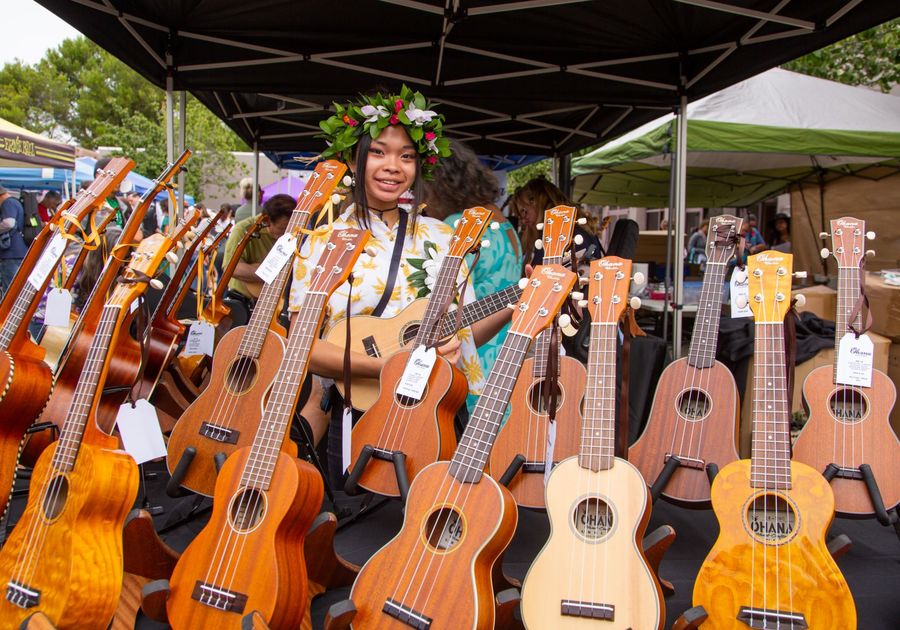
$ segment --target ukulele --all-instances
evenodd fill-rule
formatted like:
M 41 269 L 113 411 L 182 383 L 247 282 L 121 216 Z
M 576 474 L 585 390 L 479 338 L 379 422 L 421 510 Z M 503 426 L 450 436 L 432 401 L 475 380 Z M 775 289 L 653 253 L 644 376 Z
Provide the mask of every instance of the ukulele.
M 650 500 L 645 481 L 635 466 L 615 456 L 617 324 L 627 304 L 632 261 L 612 256 L 591 262 L 589 282 L 590 341 L 584 411 L 578 455 L 567 458 L 552 470 L 546 489 L 547 510 L 551 521 L 551 535 L 529 570 L 523 583 L 521 609 L 524 623 L 531 628 L 608 628 L 612 630 L 661 630 L 665 617 L 661 589 L 642 550 L 642 541 L 650 516 Z
M 123 579 L 122 525 L 135 500 L 139 483 L 138 469 L 130 455 L 118 449 L 118 439 L 99 431 L 93 416 L 109 369 L 110 352 L 123 329 L 129 306 L 144 290 L 175 241 L 157 234 L 142 241 L 103 310 L 58 441 L 43 452 L 33 471 L 28 501 L 23 515 L 0 554 L 0 582 L 5 596 L 0 601 L 0 627 L 17 628 L 35 613 L 43 613 L 58 629 L 102 629 L 108 626 L 117 607 Z
M 299 628 L 306 609 L 307 578 L 304 555 L 304 536 L 320 510 L 325 490 L 319 472 L 309 463 L 293 458 L 280 450 L 292 418 L 313 342 L 324 318 L 324 310 L 331 294 L 346 281 L 370 234 L 356 229 L 334 230 L 311 276 L 308 292 L 289 335 L 284 356 L 270 392 L 252 444 L 233 453 L 224 464 L 215 485 L 213 512 L 208 523 L 180 557 L 170 581 L 170 591 L 166 606 L 169 622 L 175 630 L 202 628 L 243 628 L 243 616 L 258 612 L 272 630 Z
M 204 308 L 203 312 L 205 320 L 211 323 L 215 326 L 230 314 L 230 308 L 223 303 L 224 294 L 246 247 L 252 239 L 259 238 L 259 234 L 267 225 L 267 218 L 265 214 L 259 214 L 253 225 L 244 235 L 238 243 L 232 256 L 224 267 L 217 281 L 216 288 L 211 298 Z
M 811 371 L 803 385 L 803 397 L 809 412 L 809 419 L 794 444 L 793 458 L 822 472 L 830 479 L 837 513 L 844 516 L 869 517 L 884 513 L 900 503 L 900 442 L 889 424 L 889 415 L 896 399 L 896 387 L 886 374 L 873 369 L 870 387 L 844 385 L 837 383 L 838 353 L 841 340 L 849 331 L 851 323 L 858 331 L 862 326 L 861 315 L 849 321 L 860 296 L 861 264 L 865 255 L 865 222 L 851 217 L 844 217 L 831 221 L 832 250 L 838 264 L 838 289 L 835 340 L 835 358 L 833 367 L 824 366 Z
M 457 292 L 457 280 L 463 257 L 480 246 L 482 237 L 489 223 L 491 211 L 481 207 L 473 207 L 464 211 L 451 239 L 448 252 L 441 263 L 422 321 L 411 349 L 399 351 L 389 358 L 381 370 L 379 397 L 352 429 L 350 450 L 351 456 L 350 473 L 346 487 L 353 492 L 357 485 L 371 492 L 387 496 L 405 496 L 410 482 L 423 467 L 436 461 L 449 458 L 456 444 L 453 422 L 456 413 L 465 400 L 468 388 L 466 378 L 458 368 L 436 354 L 433 346 L 440 341 L 441 321 Z M 421 394 L 417 397 L 401 387 L 405 371 L 430 358 L 432 366 Z
M 556 265 L 536 266 L 520 301 L 514 308 L 511 326 L 452 460 L 433 463 L 422 470 L 411 485 L 402 530 L 364 565 L 354 583 L 350 596 L 355 608 L 353 628 L 423 628 L 433 630 L 465 628 L 493 628 L 495 619 L 494 589 L 491 576 L 516 527 L 518 509 L 509 491 L 484 473 L 490 451 L 499 430 L 512 388 L 535 334 L 550 325 L 576 281 L 576 274 Z
M 694 583 L 693 604 L 703 606 L 708 614 L 704 629 L 788 628 L 793 630 L 826 628 L 855 629 L 856 613 L 851 592 L 826 546 L 825 536 L 834 515 L 834 496 L 830 486 L 818 470 L 790 459 L 790 433 L 791 403 L 788 395 L 783 320 L 790 306 L 792 255 L 769 250 L 748 258 L 750 305 L 755 317 L 752 431 L 752 459 L 739 460 L 724 466 L 712 482 L 711 502 L 721 530 Z
M 498 437 L 491 454 L 488 471 L 491 476 L 506 483 L 520 507 L 544 508 L 546 456 L 550 419 L 546 405 L 551 384 L 555 379 L 556 387 L 555 443 L 551 468 L 560 461 L 577 453 L 580 425 L 582 400 L 586 387 L 586 373 L 584 365 L 575 358 L 559 355 L 556 362 L 557 372 L 553 380 L 548 373 L 548 363 L 552 336 L 559 331 L 546 331 L 537 336 L 533 358 L 525 359 L 523 374 L 530 374 L 530 378 L 518 378 L 511 397 L 509 417 Z M 567 206 L 557 206 L 545 211 L 543 223 L 537 226 L 542 232 L 541 245 L 544 252 L 544 264 L 561 264 L 572 239 L 576 218 L 576 208 Z
M 710 480 L 721 466 L 737 460 L 738 418 L 740 403 L 737 387 L 731 371 L 715 359 L 722 304 L 722 288 L 730 260 L 734 255 L 743 220 L 728 214 L 710 218 L 706 266 L 689 354 L 669 364 L 661 374 L 646 427 L 640 437 L 629 449 L 628 458 L 641 472 L 645 480 L 652 486 L 651 494 L 654 501 L 660 493 L 667 499 L 685 507 L 705 508 L 709 506 Z M 736 269 L 735 274 L 745 273 Z
M 5 510 L 16 474 L 16 470 L 26 431 L 41 411 L 52 391 L 53 378 L 50 368 L 43 362 L 44 350 L 32 341 L 28 332 L 28 323 L 32 317 L 57 265 L 64 255 L 66 241 L 55 224 L 47 224 L 33 242 L 0 306 L 0 441 L 0 513 Z M 115 189 L 134 164 L 130 159 L 116 158 L 109 163 L 108 168 L 100 171 L 88 190 L 82 191 L 67 211 L 72 218 L 65 229 L 68 234 L 74 233 L 77 225 Z
M 209 496 L 213 494 L 218 470 L 229 455 L 238 449 L 251 445 L 265 399 L 281 365 L 285 346 L 284 337 L 269 329 L 293 266 L 289 259 L 271 284 L 266 284 L 246 326 L 233 328 L 219 340 L 212 362 L 211 375 L 208 385 L 183 413 L 171 433 L 167 447 L 167 465 L 170 473 L 186 489 Z M 286 233 L 295 234 L 309 223 L 310 215 L 323 207 L 341 181 L 346 169 L 342 163 L 331 160 L 318 164 L 290 218 Z M 285 440 L 286 447 L 294 449 L 292 442 Z

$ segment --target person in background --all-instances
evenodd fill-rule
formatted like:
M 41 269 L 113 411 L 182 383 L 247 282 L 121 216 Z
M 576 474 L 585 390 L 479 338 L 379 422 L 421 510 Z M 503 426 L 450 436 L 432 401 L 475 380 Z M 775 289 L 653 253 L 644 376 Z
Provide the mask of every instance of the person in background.
M 7 189 L 0 185 L 0 298 L 2 298 L 10 287 L 26 253 L 27 249 L 22 232 L 22 228 L 24 221 L 24 209 L 19 199 L 13 196 Z
M 248 177 L 241 180 L 240 187 L 242 202 L 235 212 L 235 221 L 238 223 L 253 215 L 252 195 L 253 187 L 253 179 Z M 259 186 L 257 204 L 263 204 L 263 189 Z
M 108 197 L 97 211 L 96 219 L 98 223 L 110 213 L 116 213 L 106 228 L 107 240 L 114 246 L 118 241 L 127 220 L 131 213 L 131 209 L 125 197 L 116 190 Z M 102 158 L 95 163 L 94 170 L 95 179 L 99 171 L 107 167 L 112 158 Z M 134 241 L 139 242 L 143 237 L 143 230 L 139 227 L 136 232 Z
M 784 213 L 777 213 L 772 221 L 768 236 L 769 248 L 785 253 L 791 253 L 790 216 Z
M 668 220 L 666 219 L 662 219 L 659 224 L 658 230 L 661 231 L 667 231 L 668 229 Z
M 48 190 L 38 205 L 38 214 L 43 225 L 51 221 L 61 203 L 62 199 L 60 193 L 53 190 Z
M 705 219 L 700 225 L 691 235 L 687 247 L 687 262 L 691 264 L 697 264 L 702 265 L 707 261 L 706 252 L 706 244 L 709 225 L 709 220 Z
M 757 227 L 758 223 L 757 215 L 753 214 L 749 214 L 745 223 L 747 227 L 746 239 L 745 244 L 745 248 L 749 254 L 755 254 L 767 249 L 766 243 Z

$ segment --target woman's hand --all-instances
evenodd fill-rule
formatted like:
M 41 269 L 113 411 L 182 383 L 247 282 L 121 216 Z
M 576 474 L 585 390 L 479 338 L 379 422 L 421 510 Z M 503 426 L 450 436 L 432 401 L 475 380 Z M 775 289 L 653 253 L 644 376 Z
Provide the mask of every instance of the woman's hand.
M 455 335 L 445 343 L 437 347 L 438 354 L 452 364 L 456 364 L 461 357 L 461 343 L 458 337 Z

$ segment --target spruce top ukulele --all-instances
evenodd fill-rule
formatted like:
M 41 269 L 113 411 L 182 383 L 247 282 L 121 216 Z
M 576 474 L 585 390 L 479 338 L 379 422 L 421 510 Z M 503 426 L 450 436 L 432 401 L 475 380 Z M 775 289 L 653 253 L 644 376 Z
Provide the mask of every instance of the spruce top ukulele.
M 547 466 L 552 466 L 577 452 L 580 427 L 582 398 L 586 387 L 586 373 L 584 365 L 574 358 L 561 355 L 556 356 L 556 375 L 548 374 L 551 337 L 559 332 L 545 331 L 537 336 L 533 358 L 526 359 L 523 368 L 524 377 L 518 379 L 511 396 L 509 417 L 499 435 L 492 451 L 489 466 L 489 474 L 507 485 L 520 507 L 543 508 L 545 472 Z M 574 227 L 577 221 L 575 207 L 557 206 L 545 211 L 543 223 L 537 225 L 542 232 L 541 245 L 544 253 L 543 264 L 561 264 L 573 240 Z M 555 441 L 552 464 L 546 461 L 548 437 L 551 430 L 549 414 L 545 406 L 550 397 L 549 390 L 554 381 L 556 390 Z
M 494 628 L 495 612 L 492 571 L 515 531 L 518 511 L 510 492 L 484 473 L 490 451 L 500 428 L 511 390 L 534 336 L 552 322 L 576 281 L 576 274 L 557 265 L 536 267 L 513 313 L 511 327 L 451 462 L 436 462 L 423 469 L 411 485 L 402 530 L 364 565 L 353 585 L 351 598 L 356 611 L 352 626 L 357 629 L 410 627 L 429 630 Z
M 615 457 L 617 324 L 627 304 L 632 262 L 615 256 L 593 261 L 590 268 L 588 309 L 592 318 L 584 412 L 578 456 L 563 460 L 552 472 L 547 486 L 547 508 L 551 521 L 551 536 L 527 573 L 523 586 L 521 608 L 523 620 L 527 627 L 563 629 L 592 628 L 659 630 L 665 618 L 661 590 L 642 552 L 642 540 L 650 515 L 650 502 L 646 484 L 638 470 L 626 460 Z
M 167 447 L 167 465 L 174 479 L 183 486 L 195 492 L 209 496 L 213 494 L 218 469 L 232 452 L 252 443 L 263 405 L 283 359 L 285 343 L 283 336 L 269 329 L 292 268 L 292 254 L 273 282 L 265 284 L 247 325 L 231 329 L 219 342 L 213 357 L 210 380 L 206 388 L 183 413 L 172 432 Z M 342 179 L 347 167 L 336 161 L 327 161 L 319 164 L 307 184 L 289 221 L 286 232 L 295 234 L 308 225 L 312 213 L 322 208 Z
M 178 561 L 170 581 L 171 589 L 167 605 L 168 619 L 174 629 L 219 628 L 243 628 L 243 617 L 257 611 L 272 630 L 294 630 L 300 626 L 307 604 L 307 582 L 303 537 L 320 510 L 324 491 L 321 475 L 313 466 L 281 451 L 293 415 L 312 346 L 324 317 L 324 309 L 331 294 L 346 281 L 370 234 L 356 229 L 334 230 L 311 276 L 308 293 L 288 336 L 287 346 L 251 445 L 234 452 L 226 461 L 216 481 L 212 517 Z
M 693 603 L 704 607 L 709 616 L 703 628 L 744 630 L 748 628 L 801 630 L 826 628 L 855 629 L 856 611 L 849 588 L 826 547 L 825 536 L 834 514 L 833 492 L 820 472 L 790 459 L 790 401 L 787 393 L 784 318 L 790 306 L 792 255 L 768 250 L 748 258 L 750 304 L 755 320 L 751 459 L 735 461 L 722 468 L 712 483 L 711 501 L 720 527 L 720 534 L 704 562 L 694 584 Z
M 831 481 L 837 514 L 856 517 L 869 517 L 876 515 L 885 526 L 890 522 L 886 511 L 900 504 L 900 442 L 889 424 L 889 416 L 896 399 L 896 387 L 888 376 L 874 369 L 870 387 L 844 385 L 837 382 L 838 357 L 841 339 L 851 331 L 851 324 L 858 332 L 863 327 L 861 311 L 850 321 L 860 297 L 862 262 L 865 256 L 866 222 L 850 217 L 831 220 L 832 252 L 838 263 L 838 285 L 834 361 L 833 367 L 823 366 L 812 371 L 803 384 L 803 396 L 809 411 L 809 420 L 795 442 L 793 458 L 820 471 Z
M 730 370 L 715 359 L 722 302 L 722 287 L 728 266 L 740 237 L 742 219 L 727 214 L 710 218 L 707 246 L 707 260 L 697 316 L 688 356 L 678 359 L 666 367 L 660 378 L 646 427 L 638 440 L 629 449 L 628 458 L 641 472 L 647 482 L 652 486 L 651 495 L 654 500 L 659 494 L 672 501 L 688 507 L 709 507 L 710 479 L 720 467 L 738 459 L 736 444 L 740 401 L 737 388 Z M 744 274 L 742 270 L 735 270 L 734 274 Z

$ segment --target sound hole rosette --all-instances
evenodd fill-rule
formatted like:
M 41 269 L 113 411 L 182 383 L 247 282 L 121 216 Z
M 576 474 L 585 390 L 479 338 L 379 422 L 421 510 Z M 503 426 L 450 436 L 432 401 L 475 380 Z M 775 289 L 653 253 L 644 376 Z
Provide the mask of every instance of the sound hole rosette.
M 779 546 L 791 541 L 796 535 L 799 529 L 800 521 L 800 513 L 794 501 L 788 496 L 779 492 L 766 491 L 753 494 L 744 504 L 742 521 L 746 532 L 756 542 L 770 546 Z
M 448 554 L 457 549 L 466 536 L 467 530 L 467 525 L 465 517 L 453 504 L 443 504 L 434 506 L 422 520 L 420 527 L 420 535 L 423 545 L 433 553 L 440 555 Z
M 544 386 L 548 379 L 544 378 L 534 380 L 529 387 L 526 400 L 531 412 L 540 415 L 548 415 L 545 406 L 545 395 Z M 562 407 L 565 401 L 566 391 L 561 381 L 557 381 L 556 394 L 557 412 Z
M 591 493 L 582 495 L 572 503 L 570 511 L 569 525 L 574 535 L 585 543 L 592 544 L 602 543 L 614 534 L 618 524 L 618 515 L 614 505 L 605 495 Z
M 838 386 L 832 391 L 826 403 L 828 411 L 835 421 L 850 425 L 859 423 L 867 417 L 870 406 L 868 397 L 861 387 L 847 386 Z
M 239 396 L 246 394 L 255 384 L 258 378 L 259 373 L 258 368 L 258 360 L 253 357 L 239 357 L 230 364 L 224 380 L 224 388 L 230 395 Z
M 265 492 L 259 489 L 250 487 L 243 487 L 231 497 L 228 507 L 228 522 L 232 529 L 239 533 L 246 534 L 255 530 L 263 521 L 267 512 L 267 496 Z
M 414 341 L 420 328 L 421 322 L 417 320 L 408 322 L 402 326 L 399 332 L 398 341 L 403 348 Z
M 703 420 L 709 416 L 712 411 L 713 404 L 712 399 L 702 388 L 689 387 L 681 390 L 675 400 L 675 412 L 681 419 L 687 422 L 698 422 Z
M 64 474 L 60 474 L 51 479 L 47 486 L 42 502 L 42 512 L 43 518 L 47 523 L 51 523 L 58 519 L 64 510 L 67 500 L 69 488 L 69 482 L 68 477 Z

